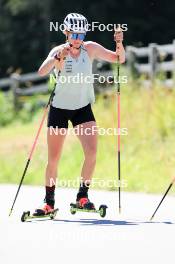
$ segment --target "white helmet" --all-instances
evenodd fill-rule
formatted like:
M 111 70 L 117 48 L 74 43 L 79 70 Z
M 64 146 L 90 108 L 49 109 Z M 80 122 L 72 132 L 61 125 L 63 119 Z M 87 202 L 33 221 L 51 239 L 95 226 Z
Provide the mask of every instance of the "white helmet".
M 84 33 L 86 33 L 88 30 L 88 22 L 87 20 L 83 15 L 75 13 L 71 13 L 69 14 L 68 14 L 64 20 L 64 23 L 65 29 L 71 32 Z

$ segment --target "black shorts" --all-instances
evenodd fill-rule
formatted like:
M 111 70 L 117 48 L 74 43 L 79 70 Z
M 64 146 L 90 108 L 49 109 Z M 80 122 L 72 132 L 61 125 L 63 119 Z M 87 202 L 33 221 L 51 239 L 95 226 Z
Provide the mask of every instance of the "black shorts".
M 47 126 L 49 127 L 58 128 L 68 128 L 68 121 L 70 120 L 73 126 L 74 127 L 80 124 L 91 121 L 95 121 L 95 117 L 94 116 L 91 108 L 91 104 L 88 104 L 88 105 L 79 109 L 73 110 L 71 110 L 56 108 L 51 105 L 48 117 L 48 122 Z

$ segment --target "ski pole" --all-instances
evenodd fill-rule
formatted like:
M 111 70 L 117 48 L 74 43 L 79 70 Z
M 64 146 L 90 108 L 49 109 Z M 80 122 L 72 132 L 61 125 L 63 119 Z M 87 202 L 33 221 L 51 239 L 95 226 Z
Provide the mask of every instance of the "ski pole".
M 152 221 L 155 215 L 163 201 L 172 187 L 175 181 L 175 178 L 174 178 L 167 189 L 163 197 L 157 207 L 155 211 L 150 219 L 150 221 Z
M 55 89 L 56 85 L 52 91 L 47 104 L 45 107 L 42 119 L 37 132 L 35 139 L 30 152 L 26 165 L 23 172 L 22 177 L 19 184 L 14 200 L 12 206 L 10 210 L 9 216 L 11 216 L 13 209 L 19 193 L 21 187 L 25 176 L 31 160 L 32 158 L 33 153 L 35 149 L 37 142 L 38 139 L 46 117 L 48 109 L 50 105 L 52 98 L 54 94 Z
M 119 61 L 118 60 L 117 67 L 117 77 L 118 81 L 117 94 L 117 104 L 118 120 L 118 182 L 119 186 L 118 186 L 119 202 L 119 213 L 121 213 L 121 184 L 120 186 L 121 178 L 121 169 L 120 152 L 120 85 L 119 81 L 120 67 Z
M 118 203 L 119 209 L 119 213 L 121 213 L 121 168 L 120 151 L 120 77 L 120 58 L 118 54 L 117 59 L 117 112 L 118 120 L 117 124 L 118 132 L 117 141 L 117 145 L 118 151 L 117 149 L 118 155 L 118 195 L 119 201 L 118 199 L 119 205 Z M 120 41 L 117 41 L 117 50 L 119 50 L 119 46 Z M 118 31 L 122 30 L 119 27 Z

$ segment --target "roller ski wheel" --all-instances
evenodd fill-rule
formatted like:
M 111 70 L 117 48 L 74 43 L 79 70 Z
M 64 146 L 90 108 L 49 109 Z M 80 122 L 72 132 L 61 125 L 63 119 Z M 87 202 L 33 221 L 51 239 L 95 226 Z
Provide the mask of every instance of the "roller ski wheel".
M 75 214 L 77 210 L 76 211 L 76 207 L 77 209 L 76 204 L 71 203 L 70 206 L 70 211 L 73 216 Z
M 41 218 L 39 219 L 48 218 L 46 219 L 50 218 L 51 220 L 55 219 L 56 216 L 59 209 L 57 208 L 58 209 L 54 209 L 47 211 L 46 211 L 42 209 L 36 209 L 34 213 L 31 216 L 30 211 L 23 212 L 22 216 L 21 217 L 21 221 L 24 222 L 28 220 L 34 219 L 38 219 Z
M 24 211 L 21 217 L 21 221 L 24 222 L 27 220 L 30 215 L 30 211 L 26 211 L 25 213 Z
M 105 205 L 100 205 L 99 209 L 99 213 L 102 218 L 104 218 L 106 216 L 106 212 L 107 206 Z
M 82 212 L 99 213 L 101 217 L 105 217 L 106 216 L 106 212 L 107 206 L 105 205 L 100 205 L 99 210 L 97 210 L 92 202 L 90 202 L 88 198 L 81 198 L 78 202 L 74 203 L 71 203 L 70 206 L 70 211 L 73 216 L 77 211 Z

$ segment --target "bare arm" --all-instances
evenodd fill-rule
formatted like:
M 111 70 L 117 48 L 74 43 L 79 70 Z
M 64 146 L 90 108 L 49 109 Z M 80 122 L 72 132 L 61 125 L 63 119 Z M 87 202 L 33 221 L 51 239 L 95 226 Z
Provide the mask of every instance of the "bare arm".
M 41 65 L 38 71 L 38 74 L 41 76 L 47 75 L 58 63 L 56 59 L 55 60 L 54 55 L 58 52 L 58 48 L 56 47 L 54 48 L 53 48 L 50 52 L 48 56 Z
M 92 61 L 94 59 L 99 59 L 104 60 L 110 62 L 116 62 L 118 59 L 119 57 L 119 62 L 122 63 L 126 62 L 125 61 L 125 51 L 122 43 L 123 39 L 123 33 L 121 32 L 115 32 L 114 37 L 115 42 L 116 40 L 116 50 L 115 52 L 105 48 L 101 45 L 95 42 L 86 42 L 85 46 L 86 46 L 90 57 L 91 57 Z
M 48 56 L 44 61 L 40 67 L 38 71 L 38 73 L 40 76 L 44 76 L 48 74 L 54 67 L 58 70 L 61 70 L 64 64 L 64 62 L 63 58 L 66 56 L 67 56 L 69 48 L 68 47 L 64 45 L 61 45 L 56 47 L 51 50 Z M 60 57 L 60 61 L 54 58 L 55 55 L 57 55 L 57 57 Z
M 93 49 L 93 56 L 94 59 L 99 59 L 104 60 L 110 62 L 116 62 L 119 55 L 119 59 L 120 63 L 124 63 L 125 61 L 125 52 L 124 48 L 122 44 L 120 44 L 120 50 L 116 49 L 116 52 L 109 50 L 105 48 L 101 45 L 97 43 L 93 42 L 92 44 L 91 42 L 91 48 L 89 49 Z

